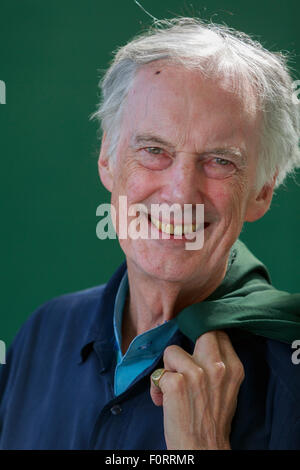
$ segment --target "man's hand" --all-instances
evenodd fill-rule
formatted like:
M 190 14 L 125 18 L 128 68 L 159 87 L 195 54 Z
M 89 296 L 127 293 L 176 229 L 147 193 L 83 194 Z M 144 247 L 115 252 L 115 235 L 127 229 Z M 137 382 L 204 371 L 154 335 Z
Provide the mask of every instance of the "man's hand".
M 159 388 L 152 383 L 150 392 L 154 404 L 158 406 L 163 405 L 164 417 L 164 430 L 167 449 L 178 450 L 230 449 L 229 437 L 231 426 L 231 422 L 235 412 L 239 389 L 244 377 L 244 368 L 233 348 L 227 334 L 222 331 L 212 331 L 202 335 L 196 342 L 194 352 L 192 356 L 178 346 L 173 345 L 166 348 L 164 354 L 164 366 L 167 371 L 163 375 L 159 381 Z

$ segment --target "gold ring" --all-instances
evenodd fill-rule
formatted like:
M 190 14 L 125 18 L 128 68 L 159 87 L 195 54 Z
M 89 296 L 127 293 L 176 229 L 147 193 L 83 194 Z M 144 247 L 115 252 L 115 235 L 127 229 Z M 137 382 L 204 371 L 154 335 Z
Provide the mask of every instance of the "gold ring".
M 160 388 L 159 386 L 159 382 L 161 378 L 166 371 L 164 368 L 158 368 L 160 369 L 156 369 L 151 375 L 151 379 L 153 383 L 156 387 Z

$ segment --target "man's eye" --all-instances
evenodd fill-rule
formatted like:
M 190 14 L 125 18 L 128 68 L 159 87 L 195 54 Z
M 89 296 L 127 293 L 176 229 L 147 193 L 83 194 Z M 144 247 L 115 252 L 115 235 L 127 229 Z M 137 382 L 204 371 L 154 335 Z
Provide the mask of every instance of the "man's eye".
M 145 148 L 146 151 L 151 154 L 155 154 L 156 155 L 161 154 L 162 150 L 162 149 L 155 147 L 149 147 Z
M 216 163 L 220 165 L 225 166 L 231 163 L 230 161 L 222 158 L 217 157 L 214 159 Z
M 153 170 L 164 170 L 170 165 L 172 161 L 168 153 L 162 149 L 158 147 L 143 147 L 139 155 L 139 161 L 145 168 Z
M 215 157 L 211 159 L 204 163 L 203 167 L 205 171 L 207 176 L 210 178 L 218 179 L 222 179 L 227 177 L 230 176 L 236 172 L 236 166 L 229 160 L 225 159 L 221 157 Z

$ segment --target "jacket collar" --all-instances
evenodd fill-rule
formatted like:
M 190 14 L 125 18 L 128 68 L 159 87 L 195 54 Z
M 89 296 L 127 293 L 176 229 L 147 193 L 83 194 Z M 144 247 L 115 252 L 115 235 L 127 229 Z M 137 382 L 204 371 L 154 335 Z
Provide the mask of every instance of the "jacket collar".
M 93 349 L 94 349 L 98 356 L 104 357 L 102 352 L 114 350 L 116 346 L 113 325 L 113 318 L 115 298 L 122 278 L 127 268 L 126 260 L 118 268 L 105 286 L 102 295 L 99 290 L 99 298 L 92 309 L 89 316 L 90 320 L 89 325 L 86 330 L 86 333 L 80 348 L 80 355 L 78 358 L 78 363 L 83 363 Z

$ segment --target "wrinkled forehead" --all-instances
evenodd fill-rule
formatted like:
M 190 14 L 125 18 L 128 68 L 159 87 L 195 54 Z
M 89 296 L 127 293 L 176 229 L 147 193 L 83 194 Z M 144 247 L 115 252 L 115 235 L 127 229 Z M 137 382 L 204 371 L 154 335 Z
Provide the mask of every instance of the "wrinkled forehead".
M 189 127 L 191 123 L 197 123 L 203 127 L 203 123 L 212 129 L 231 128 L 233 133 L 236 128 L 244 127 L 246 134 L 256 127 L 260 118 L 259 103 L 255 93 L 248 84 L 237 79 L 223 76 L 218 77 L 206 76 L 198 70 L 160 60 L 141 66 L 136 75 L 125 104 L 125 114 L 126 120 L 133 128 L 147 121 L 150 126 L 158 121 L 169 122 L 183 130 L 186 122 Z

